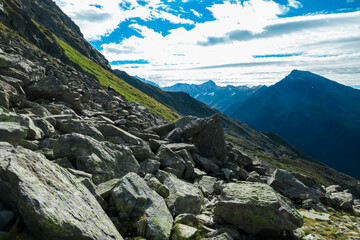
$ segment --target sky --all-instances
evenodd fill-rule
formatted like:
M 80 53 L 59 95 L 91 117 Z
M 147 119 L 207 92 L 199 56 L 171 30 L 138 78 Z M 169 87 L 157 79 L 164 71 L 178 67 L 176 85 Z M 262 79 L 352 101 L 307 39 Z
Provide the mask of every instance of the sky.
M 163 86 L 169 86 L 179 82 L 199 84 L 211 80 L 220 85 L 271 85 L 282 79 L 294 69 L 310 71 L 346 85 L 360 85 L 360 0 L 185 0 L 54 0 L 59 6 L 80 28 L 86 39 L 108 59 L 113 69 L 123 70 L 131 75 L 138 76 Z

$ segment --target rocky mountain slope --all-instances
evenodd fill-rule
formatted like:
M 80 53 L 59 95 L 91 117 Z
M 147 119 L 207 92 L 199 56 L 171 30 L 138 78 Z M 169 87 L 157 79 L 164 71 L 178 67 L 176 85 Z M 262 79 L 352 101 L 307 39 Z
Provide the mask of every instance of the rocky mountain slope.
M 231 119 L 223 120 L 216 114 L 206 118 L 187 116 L 175 122 L 169 122 L 160 114 L 135 102 L 127 100 L 137 91 L 130 87 L 117 91 L 116 84 L 123 84 L 112 73 L 72 48 L 65 40 L 57 41 L 67 59 L 63 61 L 26 40 L 21 31 L 3 22 L 0 34 L 0 239 L 21 239 L 25 240 L 44 239 L 98 239 L 231 239 L 312 239 L 316 237 L 344 239 L 359 237 L 359 201 L 360 185 L 358 181 L 324 166 L 302 159 L 298 152 L 280 138 L 273 135 L 260 134 L 246 125 Z M 276 168 L 276 164 L 288 165 L 292 161 L 302 165 L 293 168 L 292 172 Z M 8 15 L 9 9 L 5 1 L 1 0 L 3 13 Z M 222 122 L 229 121 L 225 135 Z M 311 168 L 318 174 L 316 181 L 312 176 Z M 310 176 L 298 173 L 305 170 Z M 20 5 L 22 1 L 10 1 Z M 42 10 L 38 8 L 39 16 Z
M 294 70 L 283 80 L 259 93 L 255 94 L 249 98 L 242 104 L 235 104 L 228 109 L 225 113 L 246 123 L 261 131 L 275 132 L 309 155 L 334 168 L 360 179 L 360 161 L 358 155 L 358 145 L 360 138 L 360 92 L 350 87 L 347 87 L 312 73 Z
M 253 87 L 241 86 L 235 86 L 229 85 L 225 87 L 217 86 L 213 81 L 209 81 L 199 85 L 193 84 L 187 84 L 179 83 L 169 87 L 161 88 L 165 91 L 172 92 L 184 92 L 189 94 L 196 99 L 224 113 L 231 105 L 235 104 L 240 104 L 255 93 L 262 90 L 266 86 L 257 86 Z

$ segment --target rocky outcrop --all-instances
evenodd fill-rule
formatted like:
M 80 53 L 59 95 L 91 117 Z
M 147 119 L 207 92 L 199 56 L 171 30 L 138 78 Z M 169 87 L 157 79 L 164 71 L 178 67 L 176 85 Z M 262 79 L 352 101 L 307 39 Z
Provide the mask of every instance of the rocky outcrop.
M 30 232 L 39 239 L 118 239 L 122 239 L 113 224 L 98 203 L 95 198 L 82 183 L 66 170 L 47 160 L 44 156 L 22 148 L 14 149 L 11 145 L 1 142 L 0 145 L 0 200 L 19 213 Z
M 319 201 L 319 200 L 324 194 L 322 189 L 317 189 L 311 188 L 307 186 L 298 180 L 289 172 L 285 170 L 281 169 L 277 169 L 272 175 L 268 182 L 268 184 L 281 194 L 293 200 L 298 200 L 311 199 L 315 201 Z
M 232 224 L 247 232 L 252 234 L 263 235 L 271 234 L 276 235 L 280 234 L 282 230 L 293 230 L 302 226 L 303 222 L 301 215 L 297 211 L 295 207 L 288 201 L 282 197 L 266 184 L 258 183 L 241 182 L 239 183 L 230 183 L 225 185 L 221 193 L 219 202 L 215 206 L 214 213 L 219 216 L 227 222 Z
M 92 174 L 94 183 L 100 183 L 115 178 L 119 178 L 130 172 L 138 172 L 140 167 L 129 148 L 121 145 L 116 145 L 109 142 L 100 142 L 88 136 L 81 135 L 76 133 L 63 135 L 58 138 L 49 139 L 43 142 L 43 147 L 53 149 L 54 155 L 55 158 L 66 157 L 70 160 L 74 160 L 77 168 L 78 169 Z
M 117 186 L 111 191 L 111 201 L 116 209 L 119 213 L 121 221 L 123 221 L 129 218 L 136 218 L 136 221 L 143 221 L 145 225 L 141 231 L 137 230 L 145 236 L 148 239 L 160 240 L 169 238 L 171 232 L 173 219 L 167 207 L 163 198 L 149 188 L 144 180 L 134 173 L 130 173 L 123 177 Z

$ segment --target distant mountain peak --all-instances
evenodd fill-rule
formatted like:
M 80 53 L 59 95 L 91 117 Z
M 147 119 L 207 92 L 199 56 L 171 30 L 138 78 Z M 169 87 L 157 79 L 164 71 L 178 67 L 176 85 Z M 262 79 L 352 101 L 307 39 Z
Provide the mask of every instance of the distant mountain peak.
M 215 82 L 211 80 L 210 80 L 206 82 L 200 85 L 204 86 L 217 86 Z
M 316 74 L 309 71 L 303 71 L 294 69 L 289 75 L 282 80 L 286 82 L 289 81 L 301 81 L 311 83 L 326 83 L 335 82 L 326 78 Z

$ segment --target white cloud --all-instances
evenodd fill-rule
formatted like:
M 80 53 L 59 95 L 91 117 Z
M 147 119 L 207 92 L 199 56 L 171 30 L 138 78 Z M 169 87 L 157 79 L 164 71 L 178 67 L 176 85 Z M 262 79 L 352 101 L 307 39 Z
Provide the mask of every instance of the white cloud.
M 203 15 L 193 9 L 190 9 L 190 10 L 195 16 L 200 17 Z
M 288 3 L 289 7 L 298 8 L 302 7 L 303 6 L 300 1 L 294 0 L 288 0 Z
M 102 36 L 107 36 L 115 30 L 121 22 L 131 18 L 140 18 L 144 20 L 156 19 L 160 18 L 177 24 L 194 24 L 194 22 L 188 19 L 185 19 L 162 10 L 163 9 L 167 9 L 167 6 L 163 4 L 161 0 L 149 0 L 145 6 L 139 4 L 137 0 L 107 0 L 103 1 L 99 0 L 54 0 L 70 18 L 71 17 L 80 28 L 86 39 L 90 41 L 95 40 L 100 40 Z M 95 6 L 101 6 L 101 8 Z

